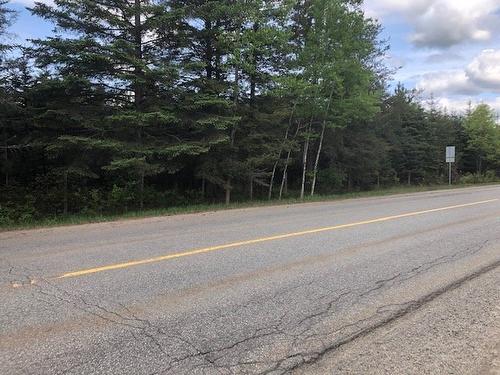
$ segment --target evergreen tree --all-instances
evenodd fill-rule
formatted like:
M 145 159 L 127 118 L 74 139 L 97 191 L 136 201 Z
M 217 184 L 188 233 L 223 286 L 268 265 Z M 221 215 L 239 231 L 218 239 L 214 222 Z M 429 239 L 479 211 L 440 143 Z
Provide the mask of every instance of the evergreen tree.
M 108 149 L 108 155 L 119 145 L 111 145 L 109 140 L 104 140 L 99 137 L 99 128 L 100 122 L 106 112 L 104 104 L 105 94 L 103 90 L 94 87 L 87 79 L 69 75 L 59 79 L 53 79 L 46 77 L 41 77 L 37 85 L 29 91 L 30 109 L 32 113 L 34 126 L 33 139 L 33 147 L 42 150 L 51 167 L 47 177 L 52 178 L 58 181 L 59 189 L 62 193 L 60 202 L 53 207 L 61 210 L 64 214 L 68 214 L 72 182 L 81 186 L 89 179 L 97 178 L 100 165 L 95 162 L 104 163 L 102 154 L 103 150 Z
M 15 145 L 12 144 L 16 135 L 16 119 L 18 119 L 20 109 L 18 105 L 18 97 L 12 79 L 12 67 L 6 53 L 14 47 L 11 45 L 7 44 L 8 29 L 11 25 L 14 19 L 15 13 L 7 7 L 8 1 L 0 0 L 0 110 L 1 142 L 0 149 L 2 153 L 0 168 L 2 173 L 5 177 L 4 182 L 6 187 L 9 185 L 10 175 L 12 171 L 12 164 L 10 157 Z
M 201 129 L 205 139 L 210 140 L 211 146 L 207 153 L 199 156 L 196 160 L 195 175 L 202 180 L 203 190 L 208 182 L 225 190 L 226 199 L 229 203 L 232 187 L 231 180 L 237 169 L 233 161 L 234 139 L 237 125 L 241 118 L 237 112 L 234 85 L 228 78 L 232 73 L 228 59 L 229 49 L 235 32 L 233 18 L 240 17 L 238 7 L 227 1 L 180 0 L 172 2 L 174 9 L 183 15 L 181 28 L 183 44 L 182 52 L 179 56 L 180 60 L 182 79 L 180 83 L 183 91 L 180 103 L 184 121 L 193 127 Z
M 12 47 L 8 44 L 4 44 L 7 42 L 7 37 L 8 29 L 11 25 L 13 21 L 15 16 L 15 12 L 11 9 L 7 7 L 9 0 L 0 0 L 0 62 L 1 64 L 4 53 Z
M 34 54 L 40 67 L 52 66 L 61 77 L 71 75 L 87 79 L 96 90 L 102 90 L 110 113 L 95 128 L 101 142 L 95 146 L 115 149 L 112 159 L 103 169 L 121 172 L 137 181 L 139 193 L 139 208 L 142 209 L 145 177 L 166 171 L 172 173 L 183 167 L 185 159 L 208 151 L 211 140 L 189 123 L 183 122 L 178 114 L 180 94 L 176 84 L 179 78 L 179 70 L 176 63 L 179 44 L 176 27 L 180 22 L 178 13 L 171 11 L 168 2 L 151 0 L 118 1 L 106 0 L 97 2 L 87 1 L 57 0 L 55 6 L 36 4 L 33 13 L 57 23 L 58 29 L 67 33 L 35 42 Z M 72 32 L 76 37 L 68 37 L 68 32 Z
M 399 85 L 393 94 L 384 91 L 387 71 L 381 62 L 387 46 L 379 39 L 380 25 L 364 16 L 360 0 L 245 0 L 55 0 L 49 4 L 36 3 L 31 12 L 55 24 L 56 28 L 49 38 L 33 41 L 27 48 L 8 45 L 8 28 L 14 17 L 5 0 L 0 0 L 0 147 L 1 154 L 0 223 L 26 221 L 38 217 L 68 213 L 112 212 L 195 202 L 278 197 L 366 189 L 401 183 L 427 184 L 445 181 L 444 147 L 457 145 L 457 176 L 479 171 L 471 180 L 489 180 L 500 173 L 500 129 L 488 106 L 480 106 L 463 116 L 440 110 L 433 98 L 424 105 L 414 92 Z

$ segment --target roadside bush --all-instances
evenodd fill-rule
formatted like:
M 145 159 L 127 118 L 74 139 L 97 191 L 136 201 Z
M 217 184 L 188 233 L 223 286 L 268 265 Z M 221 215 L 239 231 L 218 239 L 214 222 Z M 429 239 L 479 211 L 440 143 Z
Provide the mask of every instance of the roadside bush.
M 124 187 L 113 185 L 112 190 L 108 194 L 106 205 L 106 209 L 112 212 L 119 212 L 128 211 L 129 206 L 133 202 L 135 198 L 134 189 L 128 186 Z
M 12 217 L 11 219 L 11 214 L 10 210 L 6 207 L 5 207 L 0 204 L 0 226 L 8 226 L 12 224 L 13 222 Z
M 338 192 L 342 190 L 345 181 L 347 177 L 345 172 L 341 169 L 335 166 L 324 170 L 320 170 L 318 174 L 318 191 L 325 194 Z
M 84 215 L 98 215 L 103 213 L 104 204 L 101 192 L 97 189 L 93 189 L 87 190 L 79 189 L 75 195 L 77 207 L 81 207 L 79 212 Z
M 497 176 L 496 175 L 495 171 L 490 170 L 483 174 L 477 173 L 471 174 L 473 173 L 467 173 L 460 178 L 460 183 L 466 184 L 487 183 L 491 182 L 495 182 L 499 180 Z
M 21 205 L 14 201 L 0 202 L 0 226 L 4 226 L 11 225 L 17 223 L 29 223 L 33 221 L 38 217 L 37 212 L 35 206 L 35 197 L 29 194 L 24 196 Z

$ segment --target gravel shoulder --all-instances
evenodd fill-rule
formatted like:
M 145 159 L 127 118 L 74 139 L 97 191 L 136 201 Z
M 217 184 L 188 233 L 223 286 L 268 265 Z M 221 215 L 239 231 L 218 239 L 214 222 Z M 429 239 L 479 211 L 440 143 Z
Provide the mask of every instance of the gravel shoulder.
M 300 373 L 371 374 L 473 374 L 494 375 L 500 374 L 500 270 L 496 268 L 481 276 L 464 284 L 459 288 L 446 293 L 414 312 L 386 326 L 359 340 L 355 341 L 324 357 L 313 365 L 300 369 Z

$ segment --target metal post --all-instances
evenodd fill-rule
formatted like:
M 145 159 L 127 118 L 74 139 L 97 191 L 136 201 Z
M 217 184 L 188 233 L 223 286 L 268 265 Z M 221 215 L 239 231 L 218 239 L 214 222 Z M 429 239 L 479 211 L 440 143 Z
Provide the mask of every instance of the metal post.
M 451 162 L 447 164 L 449 164 L 449 185 L 453 184 L 452 183 L 452 164 Z

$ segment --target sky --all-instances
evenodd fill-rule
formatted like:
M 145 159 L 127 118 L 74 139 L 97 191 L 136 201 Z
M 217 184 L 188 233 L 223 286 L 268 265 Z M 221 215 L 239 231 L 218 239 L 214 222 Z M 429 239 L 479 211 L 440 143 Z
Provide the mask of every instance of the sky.
M 487 103 L 500 114 L 500 0 L 365 0 L 364 8 L 367 16 L 377 19 L 383 27 L 382 38 L 388 40 L 391 48 L 386 57 L 386 64 L 395 70 L 392 80 L 392 87 L 399 81 L 409 89 L 416 88 L 425 103 L 432 95 L 439 106 L 451 112 L 465 111 L 470 101 L 474 104 Z M 31 15 L 24 7 L 33 5 L 33 0 L 11 0 L 11 7 L 19 12 L 18 18 L 11 30 L 17 40 L 42 37 L 50 35 L 53 26 Z M 52 0 L 41 0 L 46 3 Z
M 484 103 L 491 105 L 500 114 L 500 0 L 366 0 L 364 5 L 367 16 L 378 19 L 384 29 L 383 37 L 389 40 L 391 48 L 387 57 L 387 65 L 398 69 L 394 77 L 394 82 L 402 82 L 407 88 L 415 88 L 420 91 L 423 100 L 434 97 L 441 107 L 445 107 L 450 111 L 465 111 L 470 100 L 473 104 Z

